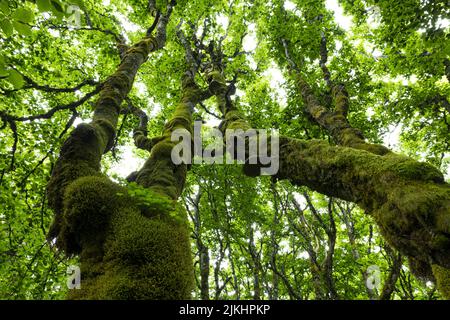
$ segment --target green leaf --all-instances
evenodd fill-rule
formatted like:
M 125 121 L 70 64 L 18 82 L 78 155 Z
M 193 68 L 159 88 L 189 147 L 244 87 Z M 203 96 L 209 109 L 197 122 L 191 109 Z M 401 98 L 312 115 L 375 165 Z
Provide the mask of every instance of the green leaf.
M 3 0 L 1 1 L 0 2 L 0 11 L 4 13 L 5 15 L 9 15 L 10 13 L 9 4 L 8 6 L 8 1 Z
M 10 37 L 13 33 L 14 29 L 13 30 L 13 26 L 11 23 L 9 19 L 6 18 L 0 21 L 0 27 L 6 36 L 6 37 Z
M 17 21 L 13 21 L 14 28 L 21 34 L 25 36 L 31 36 L 32 34 L 32 32 L 31 27 L 21 22 Z
M 26 8 L 18 8 L 13 14 L 13 18 L 17 20 L 25 23 L 29 23 L 33 22 L 34 18 L 34 15 L 32 11 Z
M 60 20 L 65 16 L 65 11 L 61 3 L 55 0 L 50 0 L 51 4 L 51 11 L 56 18 Z
M 8 81 L 13 85 L 15 89 L 19 89 L 23 87 L 25 83 L 25 82 L 21 74 L 15 70 L 10 70 L 9 73 Z
M 59 13 L 65 14 L 65 11 L 60 1 L 55 0 L 51 0 L 51 3 L 53 7 L 52 11 L 56 14 Z
M 52 11 L 52 6 L 50 0 L 37 0 L 37 4 L 38 8 L 41 12 L 45 12 Z
M 3 56 L 0 56 L 0 78 L 6 78 L 9 74 L 8 70 L 6 70 L 6 62 Z
M 8 77 L 9 75 L 9 74 L 8 70 L 3 69 L 3 67 L 0 67 L 0 79 L 3 79 Z
M 69 0 L 68 3 L 70 4 L 79 6 L 80 8 L 84 6 L 83 0 Z

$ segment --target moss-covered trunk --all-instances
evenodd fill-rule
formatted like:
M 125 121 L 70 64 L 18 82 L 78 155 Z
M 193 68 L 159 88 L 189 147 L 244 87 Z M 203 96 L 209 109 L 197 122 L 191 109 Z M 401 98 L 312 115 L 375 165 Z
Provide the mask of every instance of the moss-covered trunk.
M 177 206 L 175 200 L 181 189 L 186 170 L 183 166 L 172 166 L 166 152 L 161 152 L 161 145 L 157 145 L 151 155 L 149 162 L 156 160 L 153 178 L 146 178 L 144 169 L 141 175 L 142 185 L 151 189 L 151 201 L 143 203 L 128 195 L 128 190 L 113 182 L 99 172 L 102 155 L 111 148 L 115 135 L 121 105 L 132 87 L 138 69 L 146 60 L 150 52 L 164 47 L 166 26 L 172 9 L 170 4 L 168 10 L 159 19 L 156 37 L 148 36 L 127 50 L 116 72 L 107 79 L 102 88 L 91 123 L 78 125 L 64 144 L 48 185 L 49 204 L 56 214 L 48 236 L 56 245 L 68 255 L 79 255 L 81 266 L 81 289 L 74 289 L 69 294 L 69 298 L 78 299 L 180 299 L 189 298 L 192 290 L 192 261 L 186 216 Z M 178 109 L 181 114 L 190 104 L 182 103 Z M 190 126 L 190 118 L 182 124 Z M 177 123 L 176 115 L 171 123 Z
M 72 292 L 72 298 L 108 299 L 190 299 L 194 279 L 189 232 L 186 214 L 182 207 L 177 205 L 177 200 L 183 190 L 187 169 L 185 164 L 175 165 L 171 159 L 171 150 L 175 143 L 171 141 L 171 132 L 176 129 L 183 129 L 191 131 L 191 115 L 198 93 L 195 83 L 188 75 L 183 78 L 183 96 L 172 117 L 165 125 L 163 133 L 151 149 L 150 157 L 138 173 L 136 182 L 146 189 L 145 193 L 151 196 L 146 202 L 137 203 L 127 195 L 127 189 L 111 191 L 109 201 L 116 203 L 104 212 L 110 217 L 107 224 L 96 224 L 102 230 L 106 229 L 104 241 L 96 239 L 93 244 L 101 249 L 90 255 L 90 245 L 82 247 L 81 255 L 82 267 L 81 271 L 85 278 L 81 290 Z M 92 183 L 92 178 L 78 180 L 73 184 L 84 183 L 82 196 L 86 196 L 86 187 L 94 193 L 101 189 L 98 184 Z M 94 214 L 98 215 L 103 210 L 97 207 Z M 100 205 L 98 200 L 90 199 L 96 206 Z M 87 209 L 82 209 L 85 214 Z M 104 201 L 103 206 L 108 204 Z
M 315 119 L 330 130 L 337 141 L 347 146 L 335 146 L 320 140 L 301 140 L 280 136 L 278 157 L 280 169 L 274 178 L 289 180 L 295 185 L 308 187 L 325 195 L 356 203 L 374 218 L 386 240 L 399 251 L 410 258 L 410 264 L 415 274 L 428 278 L 436 278 L 438 286 L 445 297 L 450 299 L 450 223 L 450 185 L 445 183 L 442 173 L 432 166 L 392 152 L 381 146 L 366 143 L 356 130 L 349 126 L 347 120 L 337 113 L 331 113 L 323 109 L 313 98 L 304 82 L 300 81 L 300 87 L 308 100 L 310 112 L 316 112 Z M 218 95 L 218 104 L 220 109 L 225 111 L 224 120 L 221 126 L 222 130 L 231 129 L 247 130 L 251 127 L 242 116 L 227 96 L 227 87 L 222 74 L 218 70 L 210 73 L 212 90 Z M 260 174 L 261 165 L 245 164 L 244 171 L 247 175 L 256 176 Z

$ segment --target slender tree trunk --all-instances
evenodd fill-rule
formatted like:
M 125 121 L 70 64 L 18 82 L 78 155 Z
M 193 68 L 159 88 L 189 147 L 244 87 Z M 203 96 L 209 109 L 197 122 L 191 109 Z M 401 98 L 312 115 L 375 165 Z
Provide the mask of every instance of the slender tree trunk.
M 200 201 L 202 194 L 202 190 L 199 190 L 194 200 L 190 198 L 193 208 L 193 214 L 191 214 L 191 218 L 194 224 L 194 229 L 193 236 L 195 239 L 199 257 L 200 281 L 199 286 L 200 292 L 200 296 L 202 300 L 209 300 L 209 284 L 210 264 L 209 249 L 204 243 L 202 239 L 202 222 L 200 210 Z
M 257 249 L 254 240 L 254 231 L 252 227 L 250 227 L 250 234 L 248 246 L 248 250 L 252 259 L 252 263 L 253 283 L 253 299 L 256 300 L 261 300 L 261 278 L 260 280 L 261 272 L 261 267 L 260 254 Z
M 351 213 L 353 209 L 348 208 L 348 204 L 344 209 L 338 202 L 337 205 L 342 215 L 341 217 L 345 224 L 346 228 L 347 234 L 351 248 L 352 255 L 355 262 L 357 262 L 360 260 L 360 256 L 359 252 L 357 248 L 356 237 L 355 231 L 354 224 Z M 365 287 L 368 296 L 370 300 L 374 300 L 376 298 L 372 289 L 367 286 L 367 280 L 368 278 L 366 270 L 363 270 L 361 273 L 363 286 Z
M 199 250 L 200 268 L 200 295 L 202 300 L 208 300 L 210 299 L 209 294 L 209 284 L 210 264 L 209 251 L 207 247 L 203 245 L 203 244 L 200 240 L 197 244 Z
M 333 214 L 332 201 L 331 197 L 328 202 L 329 226 L 324 226 L 327 236 L 328 248 L 324 263 L 323 264 L 323 272 L 324 282 L 327 288 L 330 299 L 335 300 L 339 298 L 335 287 L 333 272 L 333 264 L 337 233 L 334 219 Z
M 276 188 L 274 184 L 271 185 L 274 196 L 274 207 L 273 205 L 274 214 L 272 222 L 273 226 L 270 235 L 270 263 L 272 266 L 272 286 L 269 292 L 269 299 L 274 300 L 278 300 L 279 296 L 279 275 L 274 271 L 273 271 L 275 267 L 276 257 L 278 254 L 278 245 L 277 240 L 278 230 L 280 223 L 280 215 L 278 209 L 278 195 L 276 191 Z

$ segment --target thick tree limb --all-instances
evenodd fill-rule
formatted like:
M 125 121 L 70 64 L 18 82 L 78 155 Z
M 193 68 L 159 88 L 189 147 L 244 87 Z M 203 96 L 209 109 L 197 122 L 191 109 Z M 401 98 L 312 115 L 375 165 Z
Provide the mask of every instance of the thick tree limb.
M 311 87 L 304 79 L 296 64 L 292 59 L 289 50 L 287 40 L 282 39 L 286 57 L 291 69 L 295 72 L 292 72 L 293 76 L 298 87 L 304 102 L 306 111 L 318 125 L 327 131 L 332 137 L 337 144 L 348 147 L 365 150 L 375 154 L 382 155 L 392 152 L 382 145 L 367 143 L 361 131 L 352 127 L 346 117 L 348 109 L 348 95 L 343 86 L 333 86 L 333 93 L 335 97 L 336 110 L 334 112 L 320 104 Z
M 323 73 L 325 82 L 330 89 L 332 88 L 331 74 L 326 64 L 328 60 L 327 40 L 325 36 L 324 32 L 322 32 L 321 35 L 320 56 L 321 58 L 319 63 Z
M 166 40 L 166 31 L 168 22 L 173 10 L 174 6 L 176 5 L 176 1 L 174 0 L 170 0 L 170 3 L 168 4 L 166 12 L 159 17 L 158 22 L 156 28 L 156 33 L 155 38 L 157 46 L 152 50 L 158 50 L 165 46 Z
M 373 216 L 386 240 L 404 255 L 411 256 L 427 264 L 440 266 L 445 270 L 450 269 L 450 185 L 444 182 L 443 174 L 427 163 L 421 163 L 407 157 L 388 152 L 381 156 L 374 152 L 368 152 L 362 148 L 331 146 L 325 141 L 313 140 L 305 141 L 280 136 L 278 157 L 280 168 L 274 179 L 288 179 L 295 185 L 308 187 L 325 195 L 356 203 Z M 222 130 L 229 128 L 247 130 L 251 127 L 235 108 L 227 108 Z M 223 96 L 226 86 L 220 73 L 216 72 L 213 76 L 218 84 L 222 84 L 214 91 L 218 95 Z M 244 173 L 251 176 L 259 175 L 262 165 L 253 165 L 245 164 Z M 439 278 L 446 283 L 445 273 L 440 271 Z
M 177 36 L 185 50 L 185 57 L 189 70 L 193 77 L 197 72 L 199 67 L 199 63 L 195 57 L 194 58 L 194 53 L 189 42 L 187 40 L 182 30 L 181 29 L 182 23 L 183 25 L 183 20 L 181 20 L 176 29 L 177 29 Z M 196 52 L 197 57 L 199 56 L 199 52 Z
M 198 102 L 202 92 L 196 84 L 194 79 L 195 73 L 192 75 L 192 69 L 189 67 L 183 76 L 182 83 L 182 97 L 173 114 L 172 118 L 165 124 L 162 135 L 159 137 L 149 139 L 141 132 L 137 132 L 137 137 L 135 134 L 135 140 L 137 144 L 142 144 L 143 146 L 152 150 L 149 158 L 145 163 L 141 170 L 137 173 L 136 180 L 137 183 L 158 193 L 166 196 L 174 200 L 178 199 L 184 187 L 187 171 L 187 165 L 183 163 L 178 165 L 173 165 L 171 157 L 171 152 L 172 148 L 175 144 L 171 139 L 172 132 L 177 129 L 183 129 L 192 132 L 192 114 L 195 104 Z M 164 179 L 160 179 L 163 175 Z

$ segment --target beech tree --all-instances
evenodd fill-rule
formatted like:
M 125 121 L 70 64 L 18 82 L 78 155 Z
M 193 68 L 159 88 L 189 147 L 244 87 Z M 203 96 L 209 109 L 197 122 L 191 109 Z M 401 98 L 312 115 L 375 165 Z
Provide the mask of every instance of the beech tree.
M 182 1 L 2 1 L 1 5 L 0 120 L 1 246 L 1 296 L 14 298 L 141 299 L 414 299 L 450 298 L 450 187 L 448 183 L 450 114 L 449 9 L 447 1 L 286 1 L 282 0 Z M 271 129 L 269 153 L 280 166 L 275 174 L 263 175 L 268 164 L 254 157 L 246 143 L 244 164 L 174 163 L 171 151 L 179 143 L 171 138 L 178 129 L 194 135 L 194 121 L 201 121 L 205 136 L 214 127 L 224 135 L 219 149 L 235 157 L 238 144 L 229 149 L 227 130 L 239 130 L 238 137 L 248 142 L 250 129 Z M 81 277 L 80 289 L 65 290 L 65 266 L 80 265 Z

